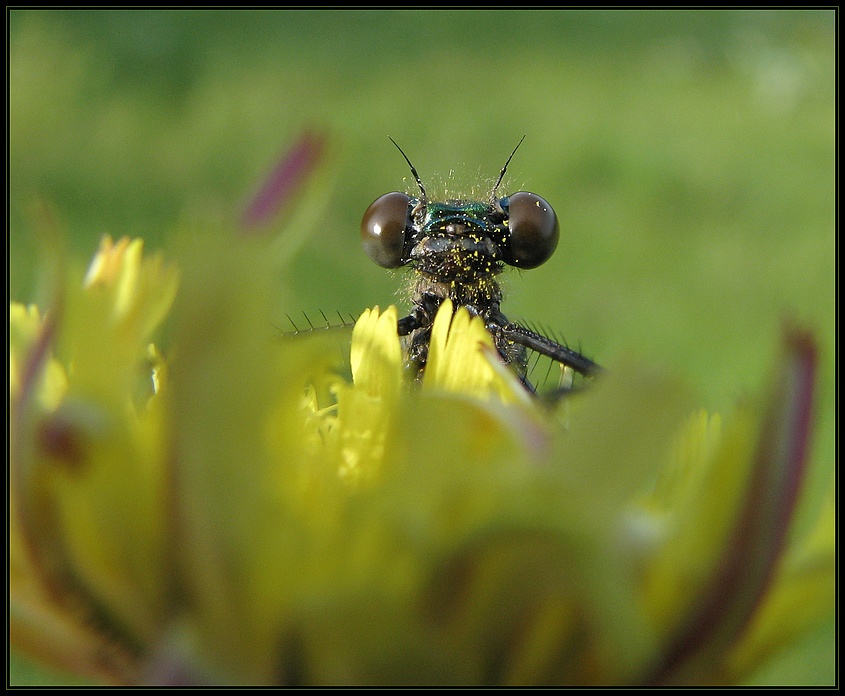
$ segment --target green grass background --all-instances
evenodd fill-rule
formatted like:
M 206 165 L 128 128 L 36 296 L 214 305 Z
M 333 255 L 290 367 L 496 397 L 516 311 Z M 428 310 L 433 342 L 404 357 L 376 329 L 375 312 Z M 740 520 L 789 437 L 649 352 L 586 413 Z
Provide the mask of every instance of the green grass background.
M 426 182 L 448 180 L 451 190 L 494 178 L 520 137 L 528 136 L 510 166 L 506 189 L 535 191 L 551 202 L 561 218 L 562 241 L 554 258 L 538 270 L 508 277 L 505 312 L 548 326 L 604 365 L 630 358 L 666 367 L 686 379 L 703 407 L 727 412 L 744 396 L 759 393 L 774 365 L 785 320 L 812 328 L 821 346 L 819 413 L 809 500 L 832 481 L 834 467 L 835 281 L 835 12 L 831 11 L 54 11 L 9 11 L 9 283 L 12 300 L 37 298 L 37 254 L 33 202 L 50 203 L 81 259 L 91 256 L 102 234 L 143 236 L 152 248 L 163 247 L 185 220 L 234 220 L 283 151 L 306 127 L 323 130 L 331 140 L 318 194 L 307 198 L 313 225 L 281 282 L 288 292 L 279 314 L 321 310 L 357 313 L 367 306 L 396 302 L 397 277 L 374 266 L 360 251 L 358 227 L 362 212 L 379 194 L 411 185 L 405 164 L 386 136 L 398 140 Z M 832 668 L 811 645 L 782 678 L 828 681 Z M 31 683 L 48 678 L 13 661 L 13 677 Z

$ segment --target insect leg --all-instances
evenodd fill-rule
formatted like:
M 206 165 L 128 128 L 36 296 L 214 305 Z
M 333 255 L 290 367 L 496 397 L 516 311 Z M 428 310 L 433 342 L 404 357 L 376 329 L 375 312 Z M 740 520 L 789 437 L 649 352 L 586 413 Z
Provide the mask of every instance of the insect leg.
M 584 375 L 595 375 L 602 372 L 602 368 L 594 362 L 577 352 L 539 334 L 517 324 L 509 323 L 500 327 L 501 336 L 512 342 L 524 346 L 565 365 Z
M 413 313 L 403 318 L 398 320 L 398 334 L 401 336 L 407 336 L 413 331 L 421 327 L 422 323 L 419 316 L 415 313 Z

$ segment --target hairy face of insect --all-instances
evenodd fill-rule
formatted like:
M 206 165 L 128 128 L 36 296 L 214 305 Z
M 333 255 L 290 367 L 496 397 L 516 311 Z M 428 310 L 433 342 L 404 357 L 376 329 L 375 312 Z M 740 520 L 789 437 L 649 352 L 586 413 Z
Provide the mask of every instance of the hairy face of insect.
M 366 253 L 378 266 L 396 268 L 407 265 L 438 282 L 471 282 L 500 272 L 504 264 L 526 269 L 535 268 L 550 258 L 556 248 L 559 237 L 559 222 L 551 205 L 538 195 L 527 192 L 519 192 L 491 203 L 476 201 L 457 200 L 442 202 L 426 202 L 425 198 L 413 198 L 404 193 L 392 192 L 379 197 L 365 212 L 361 227 L 362 242 Z
M 490 194 L 488 202 L 468 200 L 451 200 L 443 202 L 430 202 L 423 184 L 412 163 L 395 141 L 391 140 L 405 159 L 420 190 L 418 199 L 400 192 L 386 193 L 371 204 L 362 218 L 361 233 L 364 250 L 373 261 L 382 267 L 393 268 L 409 265 L 428 279 L 444 283 L 473 283 L 499 273 L 505 264 L 525 269 L 535 268 L 549 259 L 555 250 L 559 239 L 559 222 L 551 205 L 538 195 L 527 192 L 519 192 L 503 198 L 497 198 L 497 192 L 512 158 L 523 141 L 524 136 L 506 162 Z

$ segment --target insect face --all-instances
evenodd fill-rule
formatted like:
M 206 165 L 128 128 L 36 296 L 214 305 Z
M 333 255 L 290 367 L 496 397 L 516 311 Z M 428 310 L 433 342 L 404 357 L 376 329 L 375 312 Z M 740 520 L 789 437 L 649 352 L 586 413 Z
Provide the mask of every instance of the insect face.
M 427 202 L 400 192 L 392 192 L 382 196 L 369 206 L 362 220 L 361 233 L 364 250 L 373 261 L 382 267 L 393 268 L 409 265 L 416 271 L 441 282 L 471 282 L 485 276 L 499 274 L 504 264 L 525 269 L 535 268 L 549 259 L 556 248 L 559 237 L 559 222 L 551 205 L 535 193 L 519 192 L 491 203 L 480 201 L 454 200 L 442 202 Z

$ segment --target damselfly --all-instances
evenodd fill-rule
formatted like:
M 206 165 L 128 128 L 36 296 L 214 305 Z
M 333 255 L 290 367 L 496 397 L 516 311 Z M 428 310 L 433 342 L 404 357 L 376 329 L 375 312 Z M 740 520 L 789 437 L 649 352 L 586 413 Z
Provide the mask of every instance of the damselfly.
M 370 259 L 380 266 L 391 269 L 409 267 L 414 274 L 411 296 L 412 310 L 398 321 L 398 334 L 407 337 L 407 358 L 410 369 L 418 375 L 425 371 L 432 328 L 437 309 L 448 298 L 455 307 L 465 306 L 470 314 L 482 318 L 503 361 L 511 366 L 527 389 L 533 393 L 535 389 L 528 375 L 529 349 L 587 377 L 597 374 L 601 368 L 589 358 L 519 323 L 509 321 L 501 311 L 502 293 L 497 277 L 507 265 L 522 269 L 536 268 L 548 260 L 556 249 L 559 237 L 559 221 L 551 205 L 539 195 L 523 191 L 499 198 L 498 191 L 508 167 L 522 140 L 510 155 L 486 200 L 454 199 L 439 201 L 430 199 L 414 166 L 398 145 L 391 139 L 406 161 L 419 190 L 419 196 L 393 191 L 376 199 L 365 212 L 361 225 L 363 247 Z

